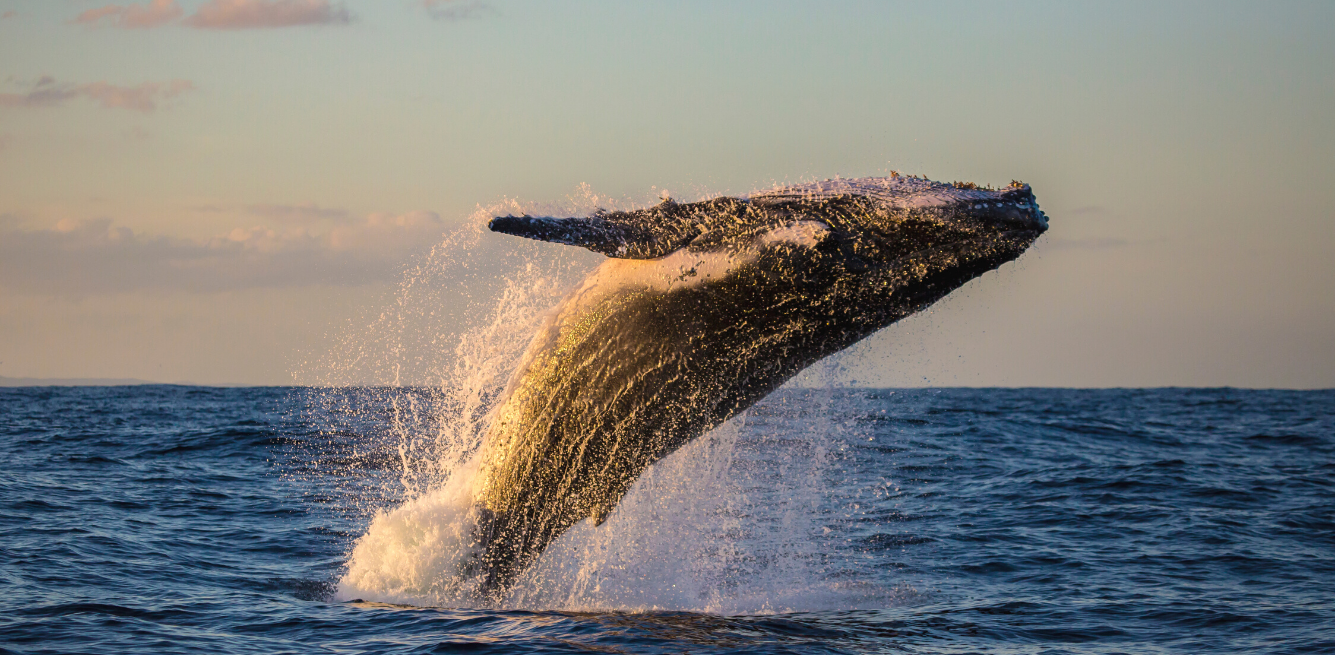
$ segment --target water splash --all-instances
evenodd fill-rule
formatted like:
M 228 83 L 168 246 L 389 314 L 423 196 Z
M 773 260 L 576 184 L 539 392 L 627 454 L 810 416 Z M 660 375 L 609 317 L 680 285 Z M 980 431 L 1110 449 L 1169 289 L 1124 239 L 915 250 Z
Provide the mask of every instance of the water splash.
M 537 209 L 511 202 L 484 208 L 407 273 L 395 297 L 365 330 L 350 330 L 315 381 L 329 390 L 315 395 L 312 411 L 330 422 L 324 462 L 348 479 L 344 502 L 370 522 L 353 546 L 336 597 L 428 606 L 479 606 L 479 576 L 470 569 L 477 518 L 471 503 L 478 448 L 494 409 L 532 334 L 546 313 L 599 259 L 568 248 L 480 238 L 486 218 L 504 212 L 580 213 L 609 202 L 584 189 L 564 207 Z M 742 414 L 647 469 L 602 526 L 582 521 L 557 540 L 521 578 L 502 603 L 505 607 L 536 609 L 696 610 L 726 614 L 862 606 L 868 593 L 823 579 L 830 570 L 822 505 L 829 443 L 839 428 L 820 416 L 802 416 L 799 432 Z M 838 358 L 802 376 L 806 384 L 834 376 Z
M 322 427 L 323 440 L 309 446 L 308 458 L 317 468 L 346 477 L 348 485 L 341 500 L 349 512 L 370 516 L 390 502 L 402 503 L 440 490 L 471 456 L 481 441 L 491 411 L 543 313 L 598 259 L 585 253 L 482 238 L 486 220 L 497 213 L 531 211 L 532 207 L 509 201 L 481 208 L 405 271 L 401 284 L 376 313 L 353 322 L 335 337 L 327 355 L 295 373 L 297 381 L 312 388 L 302 398 L 307 421 Z M 592 196 L 571 204 L 578 208 L 600 199 Z
M 837 533 L 831 533 L 828 457 L 840 428 L 824 412 L 794 417 L 803 427 L 795 434 L 790 420 L 775 424 L 770 417 L 740 415 L 649 468 L 601 527 L 584 520 L 559 538 L 519 580 L 501 605 L 509 609 L 616 610 L 628 611 L 667 610 L 736 614 L 883 606 L 888 590 L 839 581 L 836 574 L 843 564 L 830 558 Z M 445 486 L 376 516 L 351 553 L 348 570 L 340 582 L 338 597 L 423 606 L 484 606 L 475 593 L 481 580 L 465 568 L 477 546 L 473 541 L 470 486 L 472 469 L 466 464 Z M 760 407 L 754 412 L 771 413 L 774 408 Z

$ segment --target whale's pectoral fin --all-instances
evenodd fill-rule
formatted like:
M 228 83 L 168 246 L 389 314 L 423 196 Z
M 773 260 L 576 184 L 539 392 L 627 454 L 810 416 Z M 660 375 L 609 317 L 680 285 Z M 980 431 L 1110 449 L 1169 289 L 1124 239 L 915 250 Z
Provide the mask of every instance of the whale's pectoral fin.
M 752 212 L 749 202 L 733 198 L 719 198 L 696 203 L 680 204 L 669 199 L 651 208 L 626 212 L 607 212 L 601 210 L 588 217 L 564 218 L 521 216 L 505 216 L 493 218 L 487 226 L 493 231 L 538 240 L 582 247 L 614 258 L 647 259 L 662 257 L 685 246 L 702 233 L 725 221 L 745 220 Z
M 521 216 L 503 216 L 492 219 L 487 226 L 493 231 L 538 240 L 582 247 L 611 257 L 632 258 L 646 258 L 636 246 L 646 242 L 644 236 L 628 226 L 607 220 L 604 213 L 585 218 L 561 218 Z

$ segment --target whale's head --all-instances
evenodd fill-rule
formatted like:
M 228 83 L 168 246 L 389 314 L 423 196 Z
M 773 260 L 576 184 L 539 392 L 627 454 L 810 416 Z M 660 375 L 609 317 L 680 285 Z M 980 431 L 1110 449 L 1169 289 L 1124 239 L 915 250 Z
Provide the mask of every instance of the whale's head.
M 943 294 L 972 278 L 1020 256 L 1048 227 L 1048 219 L 1038 206 L 1030 186 L 1019 181 L 995 190 L 970 183 L 940 183 L 921 178 L 898 175 L 890 177 L 827 181 L 772 190 L 750 196 L 749 203 L 778 221 L 784 219 L 825 228 L 818 249 L 839 252 L 836 258 L 849 274 L 881 280 L 894 279 L 896 289 L 905 285 L 926 286 Z
M 695 253 L 744 251 L 769 258 L 777 268 L 789 268 L 790 277 L 800 277 L 805 270 L 824 270 L 822 277 L 842 289 L 856 287 L 880 289 L 914 305 L 902 308 L 912 312 L 974 278 L 1020 256 L 1048 227 L 1029 185 L 1017 182 L 997 190 L 968 183 L 945 183 L 899 174 L 880 178 L 840 179 L 778 188 L 738 198 L 722 197 L 691 203 L 663 202 L 655 206 L 634 211 L 596 212 L 590 217 L 566 218 L 507 216 L 494 218 L 488 225 L 493 231 L 587 248 L 614 258 L 648 260 Z

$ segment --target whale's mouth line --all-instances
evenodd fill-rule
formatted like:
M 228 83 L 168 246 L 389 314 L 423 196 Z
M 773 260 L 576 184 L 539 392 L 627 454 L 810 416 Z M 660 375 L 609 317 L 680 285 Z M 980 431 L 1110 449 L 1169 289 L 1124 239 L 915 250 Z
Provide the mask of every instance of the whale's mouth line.
M 1046 228 L 1005 230 L 986 235 L 972 235 L 966 238 L 937 244 L 906 253 L 884 263 L 882 267 L 887 270 L 899 270 L 912 264 L 946 255 L 953 255 L 973 261 L 989 261 L 996 255 L 1012 253 L 1017 257 L 1045 232 Z
M 880 275 L 869 283 L 887 289 L 891 295 L 899 298 L 900 311 L 910 313 L 936 301 L 954 289 L 981 275 L 1021 256 L 1034 241 L 1047 230 L 1043 227 L 1001 231 L 924 248 L 902 256 L 884 264 Z M 905 277 L 905 271 L 923 270 L 922 274 Z

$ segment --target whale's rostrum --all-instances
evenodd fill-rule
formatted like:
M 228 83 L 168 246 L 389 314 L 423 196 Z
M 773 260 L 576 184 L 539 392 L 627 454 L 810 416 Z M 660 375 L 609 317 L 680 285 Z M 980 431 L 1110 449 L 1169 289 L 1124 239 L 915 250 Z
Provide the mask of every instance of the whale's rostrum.
M 481 451 L 474 491 L 479 549 L 474 561 L 485 594 L 498 598 L 556 537 L 584 518 L 601 523 L 646 467 L 748 407 L 810 365 L 927 306 L 972 279 L 1018 257 L 1048 226 L 1029 186 L 1018 182 L 999 190 L 893 174 L 884 178 L 841 179 L 779 188 L 745 197 L 721 197 L 689 204 L 667 200 L 650 208 L 571 218 L 504 216 L 490 221 L 492 231 L 591 249 L 609 257 L 556 307 L 532 341 L 493 416 Z

